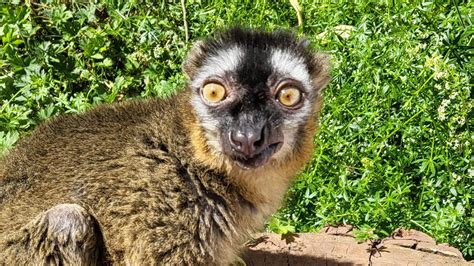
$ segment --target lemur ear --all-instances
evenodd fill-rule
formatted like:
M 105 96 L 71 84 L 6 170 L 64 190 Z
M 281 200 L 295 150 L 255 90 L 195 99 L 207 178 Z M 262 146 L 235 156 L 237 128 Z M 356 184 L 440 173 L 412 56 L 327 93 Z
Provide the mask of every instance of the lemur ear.
M 188 53 L 187 57 L 183 64 L 182 68 L 184 72 L 188 79 L 191 79 L 196 75 L 197 71 L 202 64 L 202 62 L 205 56 L 204 47 L 204 42 L 202 41 L 198 41 L 193 44 L 193 45 L 191 49 Z
M 312 61 L 312 65 L 314 66 L 310 74 L 312 78 L 314 84 L 318 90 L 322 89 L 327 85 L 330 80 L 330 73 L 331 69 L 330 56 L 326 54 L 322 53 L 317 53 L 313 55 Z

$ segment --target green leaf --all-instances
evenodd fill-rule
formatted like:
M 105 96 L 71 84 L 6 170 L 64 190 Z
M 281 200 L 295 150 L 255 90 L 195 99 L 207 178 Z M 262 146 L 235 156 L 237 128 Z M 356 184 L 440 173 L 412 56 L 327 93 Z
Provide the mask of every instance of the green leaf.
M 91 58 L 98 59 L 103 59 L 104 57 L 102 54 L 98 53 L 97 53 L 93 55 L 92 54 Z

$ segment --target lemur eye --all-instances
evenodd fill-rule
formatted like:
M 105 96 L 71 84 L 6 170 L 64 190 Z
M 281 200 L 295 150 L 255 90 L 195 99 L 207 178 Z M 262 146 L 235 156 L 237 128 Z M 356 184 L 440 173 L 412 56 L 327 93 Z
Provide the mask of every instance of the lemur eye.
M 277 94 L 277 98 L 278 102 L 279 102 L 286 107 L 294 107 L 298 105 L 301 101 L 302 97 L 301 92 L 299 89 L 289 86 L 291 87 L 285 87 L 278 92 Z
M 225 98 L 226 91 L 225 87 L 220 84 L 216 83 L 207 83 L 207 84 L 203 86 L 201 90 L 202 96 L 205 100 L 211 103 L 217 103 L 221 101 Z

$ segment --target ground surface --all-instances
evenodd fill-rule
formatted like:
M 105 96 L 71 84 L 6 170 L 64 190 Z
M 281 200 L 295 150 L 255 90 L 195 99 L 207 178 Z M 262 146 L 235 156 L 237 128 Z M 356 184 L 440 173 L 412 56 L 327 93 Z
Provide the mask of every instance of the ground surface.
M 438 244 L 429 236 L 419 231 L 399 229 L 390 237 L 386 238 L 379 242 L 357 242 L 352 233 L 352 227 L 347 226 L 343 227 L 325 227 L 318 233 L 304 233 L 285 236 L 269 233 L 260 234 L 252 241 L 247 244 L 243 258 L 247 265 L 474 265 L 474 261 L 468 262 L 464 260 L 460 251 L 445 244 Z

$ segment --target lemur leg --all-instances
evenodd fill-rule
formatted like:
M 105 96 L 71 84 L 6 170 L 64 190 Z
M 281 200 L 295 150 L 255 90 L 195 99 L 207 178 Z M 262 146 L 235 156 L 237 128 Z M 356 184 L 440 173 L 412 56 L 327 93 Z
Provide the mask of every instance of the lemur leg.
M 105 249 L 101 232 L 97 222 L 85 209 L 76 204 L 61 204 L 55 206 L 38 216 L 31 222 L 26 225 L 14 238 L 7 242 L 7 255 L 13 264 L 48 265 L 96 265 L 106 263 Z

